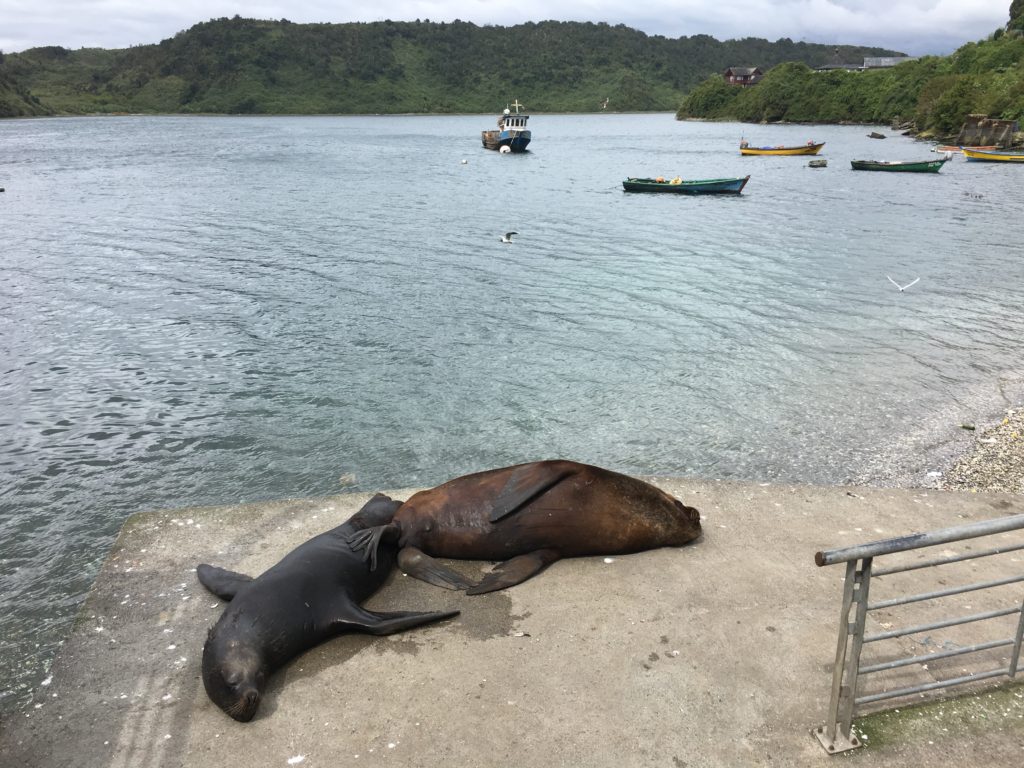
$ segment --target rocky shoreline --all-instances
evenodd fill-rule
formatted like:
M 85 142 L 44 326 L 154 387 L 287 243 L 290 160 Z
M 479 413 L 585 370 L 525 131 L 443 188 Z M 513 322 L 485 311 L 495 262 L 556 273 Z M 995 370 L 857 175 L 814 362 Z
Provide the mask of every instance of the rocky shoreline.
M 970 449 L 955 461 L 953 465 L 941 478 L 940 487 L 945 490 L 974 491 L 996 491 L 1019 494 L 1024 493 L 1024 407 L 1007 410 L 1001 422 L 979 433 Z

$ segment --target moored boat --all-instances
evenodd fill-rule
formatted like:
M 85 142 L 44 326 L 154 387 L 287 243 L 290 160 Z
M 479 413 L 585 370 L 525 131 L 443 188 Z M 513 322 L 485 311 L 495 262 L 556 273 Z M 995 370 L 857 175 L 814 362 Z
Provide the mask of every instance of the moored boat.
M 1024 163 L 1024 152 L 1007 150 L 982 150 L 974 148 L 964 147 L 962 151 L 967 160 L 972 161 L 1006 162 L 1017 163 Z
M 980 150 L 984 151 L 997 149 L 996 145 L 974 146 L 965 147 L 961 145 L 939 145 L 932 148 L 932 151 L 940 153 L 950 152 L 959 153 L 965 148 L 973 150 Z
M 679 177 L 666 181 L 663 177 L 653 178 L 638 178 L 632 177 L 623 181 L 623 190 L 630 192 L 642 192 L 688 194 L 738 194 L 742 191 L 749 179 L 749 175 L 744 177 L 700 180 L 684 180 Z
M 932 160 L 916 161 L 889 161 L 867 160 L 851 160 L 852 170 L 883 171 L 908 172 L 938 172 L 949 158 L 944 157 Z
M 482 143 L 484 148 L 506 152 L 524 152 L 531 140 L 531 131 L 525 127 L 530 116 L 519 112 L 523 106 L 516 101 L 506 108 L 498 119 L 498 130 L 485 130 L 481 132 Z M 516 109 L 513 114 L 510 107 Z
M 740 142 L 740 151 L 741 155 L 749 156 L 760 155 L 777 155 L 781 156 L 800 155 L 816 155 L 821 150 L 825 143 L 816 143 L 812 141 L 808 141 L 806 145 L 786 146 L 780 145 L 771 147 L 767 146 L 761 147 L 752 147 L 745 140 Z

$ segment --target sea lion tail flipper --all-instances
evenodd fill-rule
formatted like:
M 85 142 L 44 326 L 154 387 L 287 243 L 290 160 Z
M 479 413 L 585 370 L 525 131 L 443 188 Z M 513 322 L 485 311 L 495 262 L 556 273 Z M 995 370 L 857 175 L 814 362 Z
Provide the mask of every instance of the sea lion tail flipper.
M 450 618 L 460 614 L 458 610 L 434 612 L 376 612 L 358 608 L 354 614 L 349 606 L 345 611 L 346 617 L 336 622 L 339 628 L 349 631 L 358 631 L 374 635 L 388 635 L 425 624 Z
M 481 594 L 506 588 L 520 583 L 532 577 L 549 565 L 560 558 L 559 552 L 552 549 L 543 549 L 515 557 L 496 566 L 478 585 L 467 590 L 466 595 L 472 595 Z
M 247 575 L 212 566 L 204 563 L 197 566 L 197 576 L 201 584 L 210 592 L 224 600 L 230 601 L 241 588 L 252 582 L 253 578 Z
M 398 566 L 404 573 L 436 586 L 454 590 L 466 590 L 475 586 L 475 582 L 469 580 L 457 572 L 442 565 L 436 560 L 415 547 L 408 546 L 401 549 L 398 554 L 397 561 Z
M 576 467 L 550 462 L 540 462 L 520 466 L 514 470 L 503 488 L 493 501 L 489 521 L 494 523 L 511 514 L 545 492 L 576 471 Z

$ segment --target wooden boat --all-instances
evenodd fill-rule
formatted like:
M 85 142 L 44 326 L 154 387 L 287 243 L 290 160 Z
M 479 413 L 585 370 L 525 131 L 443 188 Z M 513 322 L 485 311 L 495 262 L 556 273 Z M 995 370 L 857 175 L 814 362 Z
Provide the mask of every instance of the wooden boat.
M 808 167 L 815 168 L 822 168 L 827 167 L 827 160 L 824 158 L 818 158 L 808 162 Z
M 529 116 L 520 112 L 522 106 L 517 100 L 506 108 L 498 119 L 498 130 L 485 130 L 481 132 L 482 143 L 485 148 L 502 152 L 524 152 L 531 140 L 531 131 L 526 127 Z M 516 109 L 513 114 L 510 107 Z
M 741 155 L 749 156 L 758 155 L 778 155 L 782 156 L 799 155 L 817 155 L 824 145 L 824 142 L 818 143 L 811 141 L 804 145 L 791 146 L 757 147 L 752 147 L 745 141 L 741 141 L 740 148 Z
M 968 147 L 964 147 L 962 151 L 967 160 L 972 161 L 1006 162 L 1017 163 L 1024 163 L 1024 152 L 1019 151 L 1001 150 L 982 150 Z
M 853 170 L 912 172 L 920 173 L 929 172 L 938 172 L 948 159 L 944 157 L 932 160 L 918 161 L 888 161 L 866 160 L 852 160 L 851 164 Z
M 932 151 L 940 153 L 951 152 L 957 153 L 961 152 L 965 147 L 958 145 L 939 145 L 932 148 Z M 980 150 L 984 151 L 997 149 L 996 145 L 987 145 L 985 146 L 976 146 L 966 147 L 968 149 L 975 150 Z
M 678 177 L 671 180 L 666 180 L 662 177 L 654 178 L 638 178 L 632 177 L 623 181 L 623 189 L 628 192 L 640 192 L 669 193 L 689 195 L 700 194 L 738 194 L 742 191 L 749 179 L 749 175 L 741 178 L 732 178 L 697 180 L 684 180 Z

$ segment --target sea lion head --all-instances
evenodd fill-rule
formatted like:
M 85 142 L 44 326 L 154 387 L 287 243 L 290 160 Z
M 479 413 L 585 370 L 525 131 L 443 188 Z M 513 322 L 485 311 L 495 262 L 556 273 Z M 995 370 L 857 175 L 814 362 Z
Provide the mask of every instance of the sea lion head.
M 698 538 L 702 533 L 700 512 L 696 508 L 685 505 L 677 499 L 670 497 L 676 509 L 680 511 L 684 520 L 685 538 L 686 541 L 691 541 Z
M 383 494 L 377 493 L 354 515 L 349 519 L 348 524 L 357 530 L 387 525 L 391 523 L 395 513 L 403 503 L 401 500 L 394 500 Z
M 230 716 L 241 722 L 248 722 L 253 718 L 260 703 L 267 676 L 266 665 L 259 651 L 236 633 L 224 629 L 218 624 L 210 632 L 203 651 L 202 675 L 205 688 L 211 700 Z

